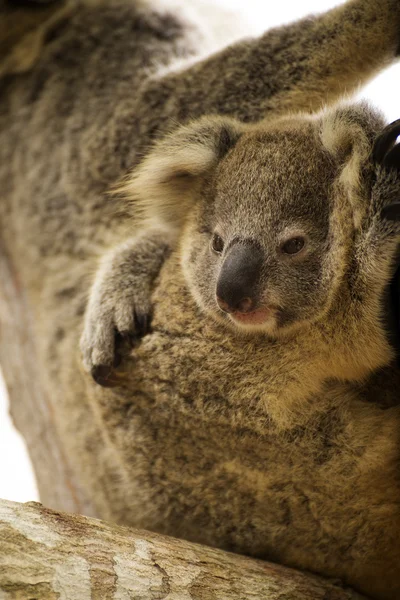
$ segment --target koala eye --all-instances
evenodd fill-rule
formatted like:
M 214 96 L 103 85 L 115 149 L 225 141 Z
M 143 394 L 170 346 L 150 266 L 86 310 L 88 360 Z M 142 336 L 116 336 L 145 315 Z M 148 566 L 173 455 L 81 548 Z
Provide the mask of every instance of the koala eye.
M 293 255 L 298 253 L 302 250 L 305 245 L 305 239 L 302 237 L 293 237 L 288 240 L 281 245 L 281 251 L 286 254 Z
M 218 234 L 214 233 L 212 239 L 211 246 L 213 251 L 220 254 L 223 251 L 224 247 L 224 242 L 223 240 Z

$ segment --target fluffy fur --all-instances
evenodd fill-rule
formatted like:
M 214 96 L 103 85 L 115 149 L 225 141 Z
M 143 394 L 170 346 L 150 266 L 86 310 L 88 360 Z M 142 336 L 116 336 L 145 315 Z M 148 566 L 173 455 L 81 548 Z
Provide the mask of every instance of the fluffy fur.
M 288 367 L 305 363 L 310 347 L 292 343 L 289 354 L 280 341 L 257 336 L 243 336 L 208 317 L 196 304 L 181 268 L 179 249 L 168 258 L 155 285 L 152 330 L 122 363 L 118 373 L 121 386 L 111 391 L 98 387 L 82 369 L 78 348 L 93 270 L 100 259 L 104 281 L 108 266 L 120 269 L 121 244 L 125 244 L 122 265 L 129 278 L 139 274 L 129 269 L 133 225 L 124 202 L 110 199 L 108 188 L 149 155 L 156 141 L 203 117 L 233 120 L 242 133 L 233 149 L 238 151 L 258 133 L 247 127 L 267 118 L 271 127 L 275 118 L 302 111 L 316 111 L 356 88 L 397 57 L 400 35 L 400 9 L 397 1 L 355 0 L 328 12 L 238 43 L 196 63 L 200 37 L 195 25 L 169 11 L 152 9 L 150 4 L 107 0 L 98 3 L 82 2 L 44 40 L 38 58 L 25 73 L 3 75 L 0 105 L 0 236 L 3 252 L 16 271 L 35 335 L 37 370 L 50 399 L 52 413 L 69 472 L 103 518 L 155 530 L 333 576 L 379 600 L 395 600 L 399 595 L 400 519 L 398 370 L 393 364 L 355 382 L 331 380 L 287 405 L 266 392 L 272 388 L 270 362 L 276 359 L 288 387 L 306 388 L 318 369 L 316 365 L 300 377 Z M 354 231 L 364 219 L 363 199 L 372 182 L 352 177 L 365 155 L 360 145 L 355 155 L 345 143 L 341 152 L 350 172 L 337 186 L 355 185 L 346 202 L 351 217 L 346 225 Z M 339 144 L 330 135 L 327 118 L 322 138 L 315 118 L 301 119 L 309 133 L 300 149 L 306 160 L 317 139 L 325 140 L 326 153 L 334 155 Z M 376 170 L 380 185 L 375 188 L 375 208 L 393 202 L 398 189 L 396 177 Z M 226 191 L 239 164 L 232 150 L 217 161 Z M 168 185 L 196 180 L 202 171 L 189 174 L 194 162 L 189 160 L 188 170 L 165 180 Z M 216 147 L 206 135 L 208 150 L 194 155 L 207 170 Z M 126 309 L 139 302 L 128 284 Z M 103 295 L 97 302 L 114 311 L 115 301 Z M 7 339 L 0 346 L 2 364 L 7 364 Z M 336 182 L 340 169 L 334 158 L 330 180 Z M 365 340 L 384 341 L 379 328 Z M 373 274 L 360 262 L 366 281 L 375 281 Z M 146 238 L 136 240 L 147 257 Z M 283 118 L 281 139 L 291 123 Z M 152 245 L 160 243 L 160 233 L 153 232 Z M 376 327 L 377 303 L 370 321 Z M 183 227 L 195 227 L 189 216 Z M 165 255 L 156 254 L 156 268 Z M 363 119 L 359 131 L 369 131 Z M 172 166 L 168 155 L 163 170 Z M 367 134 L 366 147 L 373 146 Z

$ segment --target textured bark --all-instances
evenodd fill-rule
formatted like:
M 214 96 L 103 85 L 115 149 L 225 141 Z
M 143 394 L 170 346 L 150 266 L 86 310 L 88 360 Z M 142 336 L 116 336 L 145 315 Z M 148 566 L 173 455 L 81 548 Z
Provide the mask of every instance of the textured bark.
M 112 525 L 85 517 L 54 512 L 37 503 L 19 504 L 0 500 L 0 600 L 50 600 L 54 599 L 71 600 L 107 599 L 122 600 L 234 600 L 268 600 L 361 600 L 362 597 L 331 582 L 283 567 L 247 558 L 175 539 Z
M 41 500 L 47 505 L 57 509 L 88 514 L 94 516 L 95 512 L 77 483 L 53 423 L 54 413 L 51 396 L 45 388 L 38 368 L 31 315 L 23 290 L 18 281 L 18 276 L 0 243 L 0 361 L 10 400 L 10 409 L 14 423 L 26 441 L 35 472 Z

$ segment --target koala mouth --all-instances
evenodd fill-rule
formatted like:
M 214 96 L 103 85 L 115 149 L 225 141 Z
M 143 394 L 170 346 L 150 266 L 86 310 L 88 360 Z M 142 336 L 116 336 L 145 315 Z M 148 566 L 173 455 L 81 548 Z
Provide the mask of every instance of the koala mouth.
M 246 325 L 260 325 L 264 324 L 272 319 L 275 315 L 276 310 L 272 308 L 264 307 L 250 312 L 245 313 L 241 312 L 233 312 L 229 315 L 231 319 L 235 322 L 239 324 Z

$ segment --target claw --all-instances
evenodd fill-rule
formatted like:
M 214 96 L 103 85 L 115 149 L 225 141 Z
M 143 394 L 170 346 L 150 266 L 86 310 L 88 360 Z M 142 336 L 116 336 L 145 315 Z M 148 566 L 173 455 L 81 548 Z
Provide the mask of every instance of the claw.
M 118 377 L 110 366 L 106 365 L 98 365 L 91 368 L 91 373 L 92 377 L 96 383 L 104 387 L 114 387 L 119 385 Z
M 139 314 L 135 313 L 135 329 L 137 337 L 142 337 L 148 333 L 149 333 L 150 329 L 150 318 L 148 314 L 139 313 L 141 314 Z
M 372 155 L 374 163 L 378 165 L 383 165 L 386 167 L 390 168 L 394 167 L 399 168 L 399 163 L 394 164 L 394 158 L 399 158 L 397 149 L 399 147 L 395 145 L 396 141 L 400 134 L 400 118 L 384 128 L 380 135 L 376 139 L 373 146 Z M 395 149 L 396 151 L 393 156 L 392 153 Z M 386 164 L 386 160 L 388 157 L 388 164 Z M 391 154 L 392 158 L 389 158 Z
M 116 368 L 119 366 L 122 360 L 122 358 L 120 354 L 116 351 L 114 357 L 113 363 L 113 367 Z

